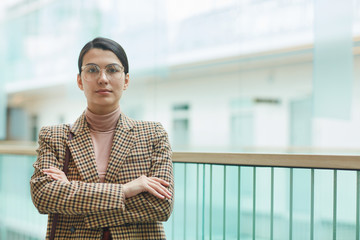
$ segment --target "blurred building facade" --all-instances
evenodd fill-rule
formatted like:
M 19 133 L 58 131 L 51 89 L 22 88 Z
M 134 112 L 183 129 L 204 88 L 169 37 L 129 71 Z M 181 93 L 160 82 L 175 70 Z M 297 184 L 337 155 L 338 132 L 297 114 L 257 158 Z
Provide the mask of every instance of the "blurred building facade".
M 335 152 L 347 154 L 360 152 L 360 11 L 360 1 L 271 0 L 267 1 L 251 0 L 217 0 L 189 1 L 141 0 L 131 1 L 119 0 L 18 0 L 1 2 L 3 8 L 0 17 L 0 140 L 36 141 L 40 126 L 73 122 L 86 108 L 86 100 L 76 84 L 78 54 L 85 43 L 98 36 L 109 37 L 119 42 L 127 52 L 130 65 L 130 87 L 125 93 L 120 104 L 124 113 L 136 119 L 160 121 L 168 131 L 174 151 L 239 152 Z M 21 203 L 19 192 L 26 192 L 29 186 L 19 186 L 16 194 L 3 182 L 12 178 L 12 174 L 1 175 L 0 190 L 11 196 L 5 201 Z M 279 177 L 277 188 L 286 189 L 288 177 L 286 172 Z M 283 194 L 276 199 L 280 210 L 285 212 L 288 204 Z M 14 160 L 11 166 L 0 165 L 0 170 L 14 168 L 16 164 L 23 164 L 21 159 Z M 19 170 L 26 179 L 31 175 L 32 167 Z M 19 209 L 19 215 L 14 215 L 14 226 L 18 224 L 21 213 Z M 28 232 L 40 230 L 30 226 Z M 250 169 L 244 176 L 252 176 Z M 304 208 L 299 203 L 299 213 Z M 251 188 L 244 193 L 251 195 Z M 347 192 L 340 197 L 347 198 Z
M 9 140 L 36 140 L 36 134 L 41 126 L 74 121 L 82 112 L 86 105 L 85 98 L 76 85 L 77 57 L 82 45 L 96 36 L 110 37 L 122 44 L 129 55 L 131 84 L 121 103 L 124 112 L 134 118 L 161 121 L 169 132 L 175 150 L 216 151 L 258 151 L 276 149 L 284 152 L 288 147 L 299 146 L 325 148 L 358 148 L 360 141 L 359 72 L 354 66 L 359 65 L 359 12 L 359 0 L 341 4 L 344 10 L 333 13 L 339 16 L 352 14 L 348 21 L 343 21 L 341 28 L 349 31 L 339 33 L 335 41 L 322 42 L 321 36 L 328 34 L 329 30 L 317 27 L 332 17 L 315 10 L 322 7 L 310 0 L 278 1 L 205 1 L 191 13 L 175 16 L 171 15 L 176 10 L 181 12 L 186 2 L 146 1 L 72 1 L 20 1 L 16 4 L 8 4 L 1 21 L 1 62 L 1 138 Z M 336 66 L 339 78 L 323 83 L 315 79 L 325 76 L 320 70 L 323 65 L 331 68 Z M 329 53 L 322 53 L 322 46 L 327 44 L 330 50 L 340 48 L 334 63 L 321 61 L 321 57 Z M 337 81 L 344 89 L 336 94 L 325 90 L 337 85 Z M 337 105 L 345 111 L 329 117 L 326 113 L 339 111 L 331 109 Z M 346 62 L 346 67 L 339 66 L 338 62 Z

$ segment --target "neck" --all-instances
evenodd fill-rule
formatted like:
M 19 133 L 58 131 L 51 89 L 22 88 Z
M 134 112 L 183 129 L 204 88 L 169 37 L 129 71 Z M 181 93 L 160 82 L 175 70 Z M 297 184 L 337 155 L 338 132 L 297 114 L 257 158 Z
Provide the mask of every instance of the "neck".
M 105 107 L 99 106 L 101 107 L 96 107 L 90 106 L 88 105 L 87 109 L 92 113 L 98 115 L 105 115 L 113 112 L 117 109 L 121 107 L 118 105 L 109 107 Z
M 89 125 L 90 129 L 98 131 L 107 131 L 115 129 L 121 113 L 120 108 L 120 106 L 116 109 L 112 112 L 105 114 L 99 114 L 93 113 L 88 107 L 85 112 L 86 120 Z

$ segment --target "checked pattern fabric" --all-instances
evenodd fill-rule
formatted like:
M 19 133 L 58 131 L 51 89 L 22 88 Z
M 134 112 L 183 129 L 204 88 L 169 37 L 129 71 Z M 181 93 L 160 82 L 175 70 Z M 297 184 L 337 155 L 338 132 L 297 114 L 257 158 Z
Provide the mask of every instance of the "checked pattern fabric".
M 37 150 L 38 156 L 36 161 L 33 165 L 34 173 L 30 181 L 32 199 L 35 206 L 41 214 L 48 214 L 47 240 L 50 234 L 53 214 L 59 213 L 58 224 L 56 228 L 55 239 L 101 239 L 103 228 L 108 227 L 114 240 L 119 239 L 166 239 L 162 223 L 169 218 L 173 208 L 174 188 L 173 169 L 171 157 L 172 153 L 167 134 L 160 123 L 134 120 L 121 113 L 116 129 L 105 179 L 105 183 L 100 183 L 89 129 L 84 112 L 76 121 L 70 130 L 74 135 L 73 140 L 68 140 L 69 126 L 65 124 L 41 128 L 39 135 L 39 146 Z M 131 198 L 125 199 L 122 185 L 137 178 L 142 175 L 151 176 L 161 178 L 171 183 L 169 189 L 172 194 L 172 199 L 162 200 L 148 193 L 141 193 Z M 51 166 L 62 169 L 65 156 L 66 145 L 68 145 L 72 156 L 69 163 L 69 170 L 67 176 L 71 183 L 66 183 L 50 179 L 41 171 Z

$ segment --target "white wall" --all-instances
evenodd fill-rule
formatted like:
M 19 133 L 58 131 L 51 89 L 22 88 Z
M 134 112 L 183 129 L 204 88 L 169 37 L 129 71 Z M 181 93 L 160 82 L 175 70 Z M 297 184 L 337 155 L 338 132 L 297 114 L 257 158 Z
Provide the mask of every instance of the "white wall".
M 225 65 L 217 65 L 215 70 L 212 70 L 213 66 L 198 68 L 194 65 L 195 70 L 187 71 L 174 71 L 170 68 L 168 73 L 154 77 L 135 76 L 131 78 L 130 87 L 124 94 L 120 104 L 123 111 L 139 119 L 147 120 L 160 121 L 168 131 L 171 140 L 174 136 L 172 131 L 174 115 L 172 108 L 177 104 L 189 104 L 190 108 L 188 112 L 189 124 L 190 146 L 188 150 L 201 151 L 226 151 L 230 149 L 231 142 L 231 115 L 233 111 L 230 104 L 234 100 L 244 98 L 248 99 L 265 98 L 279 100 L 278 104 L 255 103 L 250 110 L 254 117 L 254 146 L 247 147 L 282 149 L 289 147 L 290 125 L 290 105 L 291 101 L 308 97 L 312 95 L 312 63 L 309 59 L 296 62 L 290 60 L 288 64 L 271 64 L 267 63 L 245 68 L 240 67 L 232 69 Z M 38 126 L 58 124 L 61 118 L 66 123 L 75 121 L 86 107 L 86 100 L 81 91 L 77 89 L 75 79 L 74 82 L 68 82 L 64 88 L 55 89 L 55 94 L 44 94 L 38 93 L 36 97 L 29 98 L 22 106 L 32 115 L 38 114 Z M 357 148 L 360 144 L 360 70 L 355 67 L 352 112 L 350 120 L 321 119 L 313 118 L 313 147 L 329 148 Z M 356 56 L 354 66 L 360 64 L 360 57 Z

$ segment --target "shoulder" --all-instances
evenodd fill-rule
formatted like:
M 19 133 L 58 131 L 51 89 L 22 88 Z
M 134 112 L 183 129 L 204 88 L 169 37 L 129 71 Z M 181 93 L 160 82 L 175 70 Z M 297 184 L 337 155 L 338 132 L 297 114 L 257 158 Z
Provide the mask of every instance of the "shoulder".
M 39 136 L 39 140 L 60 140 L 64 139 L 68 135 L 69 129 L 69 124 L 57 124 L 59 125 L 44 126 L 40 129 Z
M 134 126 L 138 128 L 147 128 L 154 129 L 163 128 L 162 124 L 159 122 L 151 121 L 135 120 L 134 121 Z
M 122 117 L 122 121 L 123 127 L 133 129 L 131 130 L 138 131 L 145 131 L 143 130 L 150 131 L 155 131 L 160 129 L 164 129 L 161 123 L 160 122 L 152 121 L 136 120 L 129 117 L 123 114 Z
M 137 120 L 133 120 L 133 127 L 135 131 L 142 131 L 151 133 L 164 132 L 166 131 L 160 122 L 152 121 Z
M 137 120 L 126 117 L 128 119 L 126 120 L 131 126 L 131 131 L 133 131 L 136 135 L 140 135 L 144 138 L 149 138 L 153 140 L 163 137 L 167 137 L 167 134 L 163 126 L 160 122 L 152 121 Z

